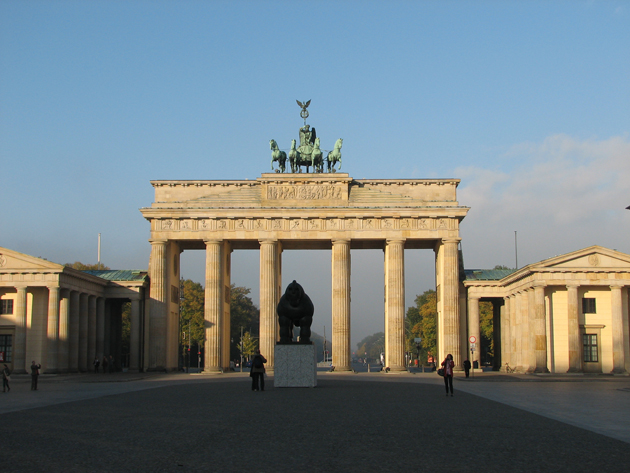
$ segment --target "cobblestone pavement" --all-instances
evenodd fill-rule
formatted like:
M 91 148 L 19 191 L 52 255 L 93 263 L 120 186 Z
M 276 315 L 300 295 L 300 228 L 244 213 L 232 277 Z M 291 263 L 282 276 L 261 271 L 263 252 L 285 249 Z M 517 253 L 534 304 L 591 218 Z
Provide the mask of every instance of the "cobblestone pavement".
M 442 380 L 436 374 L 354 374 L 320 373 L 316 389 L 274 389 L 271 376 L 265 392 L 252 392 L 247 372 L 213 376 L 177 374 L 147 375 L 121 373 L 112 375 L 41 376 L 39 391 L 31 391 L 28 376 L 12 376 L 12 392 L 0 394 L 0 471 L 42 472 L 170 471 L 257 472 L 378 472 L 408 469 L 427 471 L 487 471 L 491 472 L 568 471 L 626 471 L 630 458 L 630 378 L 544 377 L 483 374 L 467 379 L 455 378 L 455 397 L 445 397 Z

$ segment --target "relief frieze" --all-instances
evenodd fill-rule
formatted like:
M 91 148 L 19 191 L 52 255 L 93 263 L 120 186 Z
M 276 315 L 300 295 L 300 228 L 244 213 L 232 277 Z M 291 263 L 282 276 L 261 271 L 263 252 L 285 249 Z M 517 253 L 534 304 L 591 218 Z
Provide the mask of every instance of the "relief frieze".
M 342 188 L 338 186 L 332 185 L 271 185 L 267 187 L 267 200 L 343 200 Z

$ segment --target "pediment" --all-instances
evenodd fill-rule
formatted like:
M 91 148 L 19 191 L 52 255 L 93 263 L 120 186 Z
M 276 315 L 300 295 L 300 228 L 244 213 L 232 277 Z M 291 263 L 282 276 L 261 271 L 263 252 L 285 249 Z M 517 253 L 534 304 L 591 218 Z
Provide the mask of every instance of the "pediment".
M 0 271 L 15 270 L 63 270 L 63 266 L 46 260 L 21 253 L 6 248 L 0 247 Z
M 587 248 L 549 259 L 542 262 L 538 265 L 547 268 L 586 268 L 590 269 L 603 268 L 609 268 L 630 269 L 630 255 L 605 248 L 597 246 Z

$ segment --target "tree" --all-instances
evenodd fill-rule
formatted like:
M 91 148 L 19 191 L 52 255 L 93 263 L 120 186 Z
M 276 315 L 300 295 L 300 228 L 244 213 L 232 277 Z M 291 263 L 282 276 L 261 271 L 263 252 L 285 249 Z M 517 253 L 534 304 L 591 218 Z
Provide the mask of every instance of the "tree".
M 479 359 L 483 362 L 489 362 L 493 359 L 494 355 L 493 321 L 493 304 L 490 302 L 483 301 L 479 303 L 479 315 L 481 340 L 480 341 L 481 355 Z
M 96 263 L 98 264 L 84 264 L 78 261 L 77 261 L 73 263 L 65 263 L 64 266 L 79 270 L 110 270 L 110 268 L 102 264 Z
M 204 317 L 204 305 L 205 293 L 203 288 L 200 284 L 188 279 L 183 281 L 183 297 L 181 301 L 180 323 L 181 323 L 180 341 L 184 358 L 189 347 L 195 347 L 198 352 L 204 344 L 205 340 Z
M 369 359 L 380 360 L 380 353 L 384 351 L 385 341 L 385 336 L 384 332 L 379 332 L 372 335 L 367 336 L 357 344 L 357 352 L 359 357 L 364 357 L 366 352 Z
M 242 342 L 238 348 L 240 352 L 242 346 L 242 353 L 243 358 L 247 358 L 253 355 L 258 347 L 258 343 L 256 339 L 252 337 L 251 332 L 244 332 Z
M 503 265 L 497 265 L 492 269 L 497 270 L 508 270 L 513 269 Z
M 245 287 L 237 287 L 232 283 L 230 294 L 231 301 L 230 308 L 230 336 L 233 343 L 231 347 L 230 354 L 232 359 L 237 358 L 240 350 L 239 343 L 241 336 L 241 329 L 248 329 L 248 333 L 253 337 L 255 333 L 259 333 L 259 309 L 255 307 L 251 298 L 247 296 L 252 290 Z
M 420 363 L 424 363 L 427 359 L 430 352 L 433 356 L 437 355 L 437 303 L 436 292 L 433 290 L 427 290 L 423 294 L 416 296 L 415 302 L 415 306 L 408 308 L 405 321 L 406 327 L 406 344 L 407 350 L 417 354 L 417 349 L 413 338 L 421 338 L 422 340 L 420 347 Z

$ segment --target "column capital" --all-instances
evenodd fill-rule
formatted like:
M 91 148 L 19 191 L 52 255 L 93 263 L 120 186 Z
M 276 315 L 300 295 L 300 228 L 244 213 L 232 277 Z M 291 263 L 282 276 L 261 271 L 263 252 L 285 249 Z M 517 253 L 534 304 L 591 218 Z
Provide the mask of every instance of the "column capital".
M 206 246 L 210 244 L 220 244 L 224 242 L 224 240 L 220 239 L 205 239 L 203 240 L 206 245 Z
M 279 241 L 278 239 L 274 239 L 268 238 L 266 239 L 260 239 L 258 240 L 259 244 L 275 244 L 279 243 Z
M 149 241 L 151 245 L 166 244 L 168 240 L 166 239 L 149 239 Z
M 547 287 L 547 282 L 543 281 L 534 281 L 533 283 L 533 287 L 536 288 L 543 288 Z
M 61 289 L 59 285 L 60 284 L 48 284 L 46 287 L 50 290 L 59 290 Z
M 332 239 L 331 241 L 333 245 L 336 244 L 343 244 L 348 243 L 348 245 L 351 241 L 351 239 L 349 238 L 342 238 L 340 239 Z
M 481 297 L 482 296 L 474 295 L 469 295 L 468 298 L 468 300 L 473 301 L 479 301 Z
M 568 288 L 574 288 L 576 289 L 581 286 L 580 285 L 579 283 L 569 282 L 571 283 L 567 283 L 564 285 Z
M 442 238 L 441 242 L 444 244 L 449 243 L 454 243 L 459 244 L 457 243 L 461 242 L 461 238 Z
M 407 239 L 400 238 L 396 238 L 398 239 L 386 239 L 386 244 L 388 245 L 398 243 L 404 244 L 406 240 Z
M 609 286 L 611 290 L 616 290 L 616 289 L 620 290 L 623 289 L 624 285 L 622 284 L 612 284 Z

